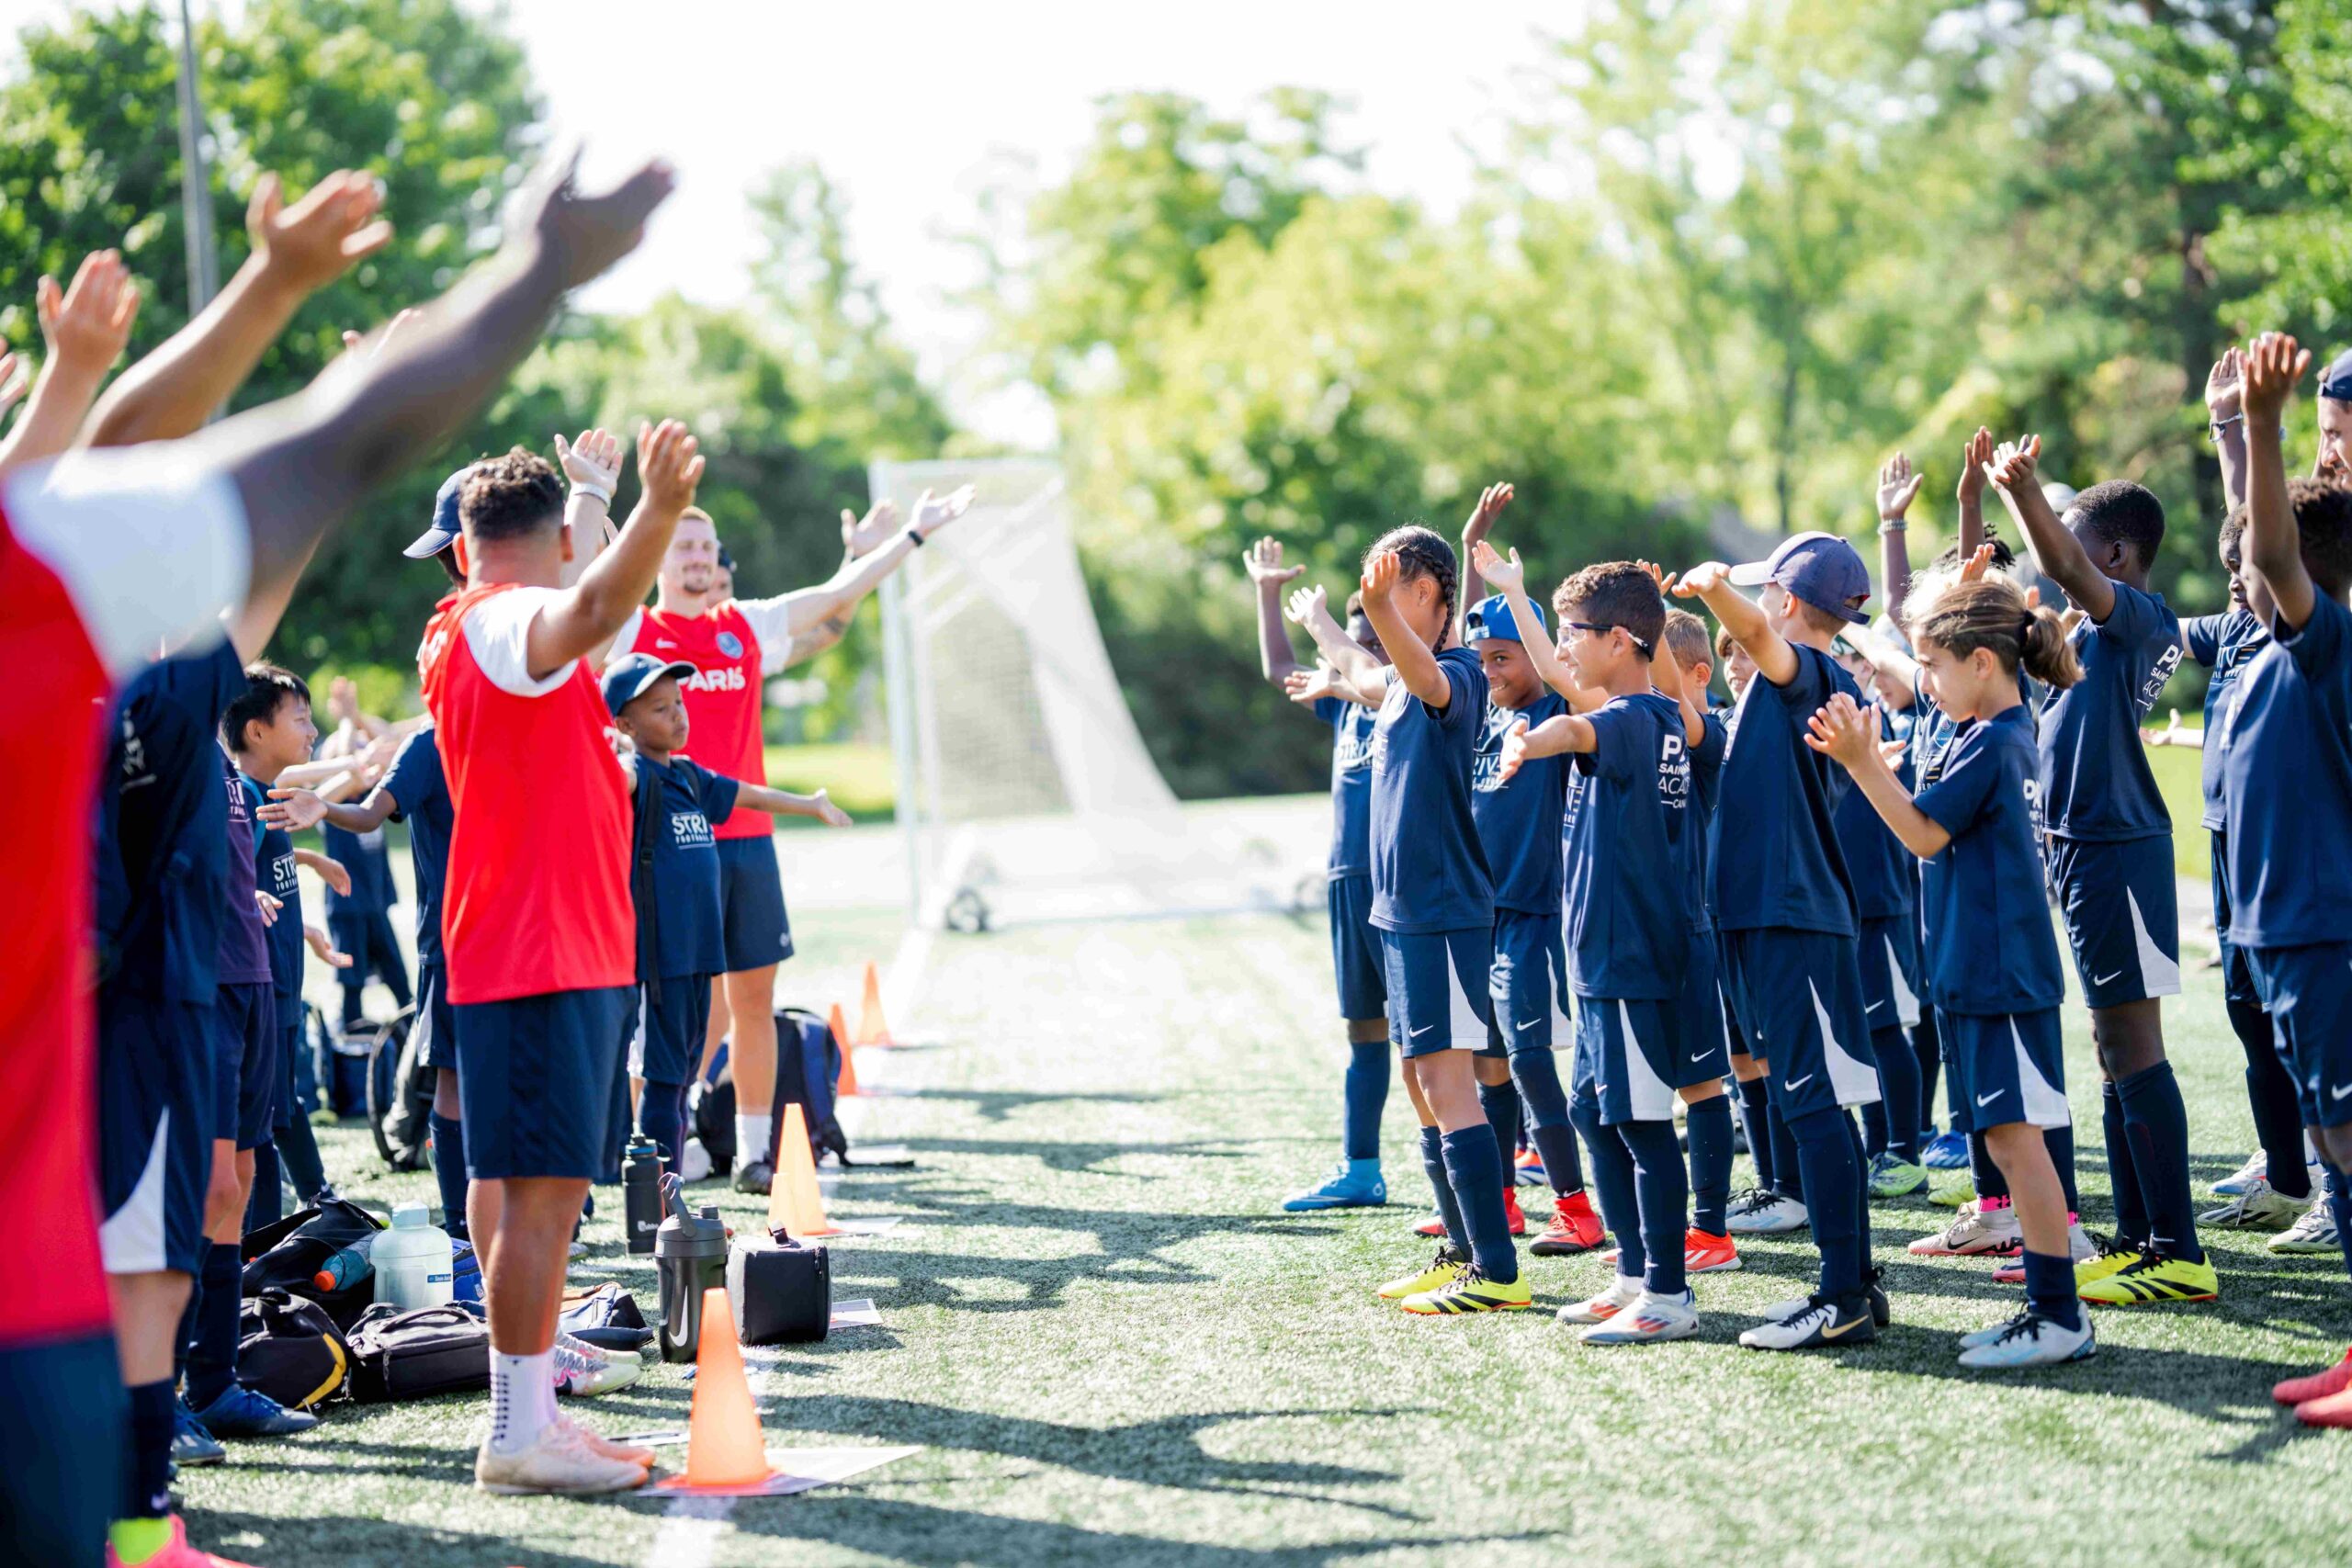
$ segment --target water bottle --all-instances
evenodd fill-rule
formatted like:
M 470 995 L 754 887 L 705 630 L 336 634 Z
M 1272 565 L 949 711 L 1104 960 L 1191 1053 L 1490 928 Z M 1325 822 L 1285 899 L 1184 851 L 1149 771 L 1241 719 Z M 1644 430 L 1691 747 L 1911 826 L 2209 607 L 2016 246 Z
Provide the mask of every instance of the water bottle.
M 627 1251 L 634 1256 L 654 1253 L 657 1234 L 664 1217 L 665 1205 L 662 1186 L 662 1166 L 656 1144 L 640 1134 L 631 1138 L 625 1152 L 622 1179 Z
M 381 1232 L 370 1231 L 356 1241 L 333 1254 L 313 1276 L 313 1286 L 322 1291 L 343 1290 L 355 1285 L 367 1277 L 371 1268 L 370 1257 L 374 1247 Z
M 729 1249 L 726 1230 L 715 1206 L 706 1206 L 698 1216 L 687 1212 L 682 1189 L 673 1183 L 669 1189 L 670 1213 L 658 1229 L 655 1245 L 662 1319 L 660 1339 L 662 1359 L 673 1363 L 695 1361 L 698 1353 L 701 1315 L 707 1290 L 725 1287 Z
M 374 1239 L 371 1260 L 375 1270 L 375 1302 L 392 1304 L 398 1311 L 406 1312 L 449 1304 L 454 1297 L 454 1243 L 446 1231 L 430 1224 L 429 1211 L 424 1204 L 409 1203 L 395 1207 L 390 1230 Z

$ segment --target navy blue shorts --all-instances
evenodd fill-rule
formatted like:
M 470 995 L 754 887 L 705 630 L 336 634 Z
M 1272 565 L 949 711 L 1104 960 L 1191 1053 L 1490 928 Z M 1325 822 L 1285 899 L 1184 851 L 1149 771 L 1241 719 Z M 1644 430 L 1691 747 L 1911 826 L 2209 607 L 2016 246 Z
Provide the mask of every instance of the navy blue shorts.
M 2172 841 L 2168 834 L 2120 841 L 2084 841 L 2054 837 L 2048 840 L 2048 866 L 2052 886 L 2056 889 L 2077 973 L 2088 1007 L 2100 1009 L 2180 993 L 2178 920 Z
M 265 1142 L 273 1124 L 278 1077 L 277 1055 L 279 1033 L 275 989 L 271 983 L 222 983 L 211 1014 L 214 1081 L 213 1124 L 215 1139 L 233 1138 L 237 1150 L 249 1150 Z
M 1754 1057 L 1761 1054 L 1755 1048 L 1753 1037 L 1739 1013 L 1732 994 L 1730 977 L 1723 961 L 1720 934 L 1716 939 L 1716 963 L 1715 986 L 1722 1020 L 1724 1042 L 1728 1051 L 1735 1055 Z
M 2260 995 L 2244 951 L 2236 947 L 2229 939 L 2233 912 L 2233 901 L 2228 880 L 2225 832 L 2222 829 L 2211 830 L 2211 886 L 2214 929 L 2219 945 L 2225 1000 L 2260 1006 Z
M 478 1180 L 519 1178 L 594 1179 L 603 1168 L 612 1089 L 619 1069 L 623 1028 L 636 991 L 631 986 L 548 993 L 454 1007 L 464 1044 L 458 1067 L 469 1175 Z
M 1527 1050 L 1550 1050 L 1571 1040 L 1569 988 L 1561 916 L 1498 909 L 1488 977 L 1489 1027 L 1482 1055 L 1505 1056 Z
M 661 983 L 659 1002 L 654 999 L 651 986 L 640 985 L 636 991 L 637 1011 L 629 1034 L 628 1070 L 631 1076 L 655 1084 L 684 1085 L 693 1081 L 700 1064 L 710 1014 L 711 976 L 665 976 Z
M 1602 1123 L 1671 1121 L 1676 1098 L 1674 1078 L 1685 1068 L 1680 1034 L 1672 1016 L 1677 1005 L 1671 1000 L 1579 998 L 1575 1026 L 1575 1055 L 1570 1084 L 1576 1097 L 1597 1103 Z
M 2352 1122 L 2352 942 L 2290 947 L 2243 949 L 2260 991 L 2260 1000 L 2270 1015 L 2281 1058 L 2296 1085 L 2300 1109 L 2307 1126 L 2337 1127 Z
M 1351 874 L 1329 879 L 1327 891 L 1329 933 L 1339 1007 L 1341 1018 L 1351 1021 L 1385 1019 L 1387 1012 L 1387 993 L 1380 933 L 1369 921 L 1373 897 L 1369 874 Z
M 2073 1122 L 2064 1091 L 2063 1037 L 2060 1010 L 2055 1007 L 2020 1014 L 1938 1013 L 1954 1103 L 1967 1105 L 1972 1132 L 1982 1132 L 2005 1124 L 2023 1122 L 2041 1128 L 2065 1127 Z
M 106 1561 L 107 1525 L 121 1514 L 126 1487 L 128 1400 L 123 1388 L 114 1336 L 104 1333 L 64 1340 L 0 1348 L 0 1534 L 8 1562 L 53 1568 L 100 1568 Z
M 1938 1058 L 1943 1068 L 1944 1084 L 1951 1132 L 1964 1135 L 1974 1130 L 1973 1108 L 1951 1067 L 1951 1056 L 1953 1035 L 1950 1014 L 1930 1006 L 1928 1014 L 1935 1035 Z
M 722 928 L 727 972 L 733 973 L 772 966 L 794 956 L 794 951 L 773 838 L 763 835 L 757 837 L 720 838 L 716 840 L 722 910 Z
M 209 1008 L 139 998 L 110 987 L 101 989 L 98 1010 L 99 1139 L 101 1194 L 106 1217 L 100 1232 L 104 1264 L 108 1273 L 198 1272 L 207 1245 L 203 1226 L 214 1135 L 214 1073 Z
M 1381 931 L 1390 1038 L 1407 1059 L 1458 1047 L 1474 1054 L 1486 1046 L 1491 1010 L 1487 986 L 1492 959 L 1493 931 L 1490 926 L 1426 933 Z
M 1911 1028 L 1919 1023 L 1921 967 L 1918 926 L 1914 917 L 1907 915 L 1864 919 L 1860 923 L 1858 953 L 1866 1015 L 1872 1032 L 1896 1026 Z
M 425 1066 L 456 1070 L 458 1063 L 455 1010 L 447 998 L 446 968 L 438 963 L 420 965 L 417 976 L 417 998 L 412 1031 L 422 1035 L 420 1062 Z
M 1752 1055 L 1770 1061 L 1770 1090 L 1787 1119 L 1819 1111 L 1876 1102 L 1881 1095 L 1853 939 L 1826 933 L 1772 928 L 1736 930 L 1720 933 L 1727 994 L 1751 1037 Z
M 1720 989 L 1720 957 L 1717 938 L 1712 928 L 1691 934 L 1683 987 L 1672 1007 L 1670 1021 L 1675 1032 L 1678 1070 L 1668 1079 L 1679 1089 L 1722 1079 L 1730 1074 L 1729 1054 L 1743 1039 L 1729 1022 Z

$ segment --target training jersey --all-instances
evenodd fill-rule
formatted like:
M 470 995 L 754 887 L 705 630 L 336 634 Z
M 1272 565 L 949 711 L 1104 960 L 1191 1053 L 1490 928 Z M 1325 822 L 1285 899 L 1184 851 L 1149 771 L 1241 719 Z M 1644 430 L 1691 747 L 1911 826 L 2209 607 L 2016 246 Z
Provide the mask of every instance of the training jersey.
M 1549 916 L 1563 907 L 1563 863 L 1552 842 L 1552 825 L 1564 816 L 1566 780 L 1571 765 L 1566 755 L 1527 759 L 1508 784 L 1500 780 L 1503 741 L 1514 726 L 1523 721 L 1532 728 L 1569 711 L 1565 700 L 1549 691 L 1524 709 L 1508 709 L 1489 700 L 1474 756 L 1471 812 L 1493 882 L 1492 896 L 1496 909 Z
M 1333 729 L 1332 780 L 1334 827 L 1327 873 L 1330 879 L 1369 873 L 1369 823 L 1373 743 L 1378 711 L 1365 705 L 1335 697 L 1323 697 L 1314 704 L 1315 716 Z
M 415 888 L 417 956 L 420 968 L 443 963 L 441 925 L 444 882 L 453 819 L 434 727 L 428 725 L 410 734 L 376 789 L 389 795 L 393 805 L 388 819 L 407 822 Z
M 635 760 L 637 777 L 631 886 L 638 916 L 637 964 L 639 981 L 713 975 L 725 970 L 720 879 L 713 822 L 724 819 L 733 808 L 740 784 L 678 756 L 663 764 L 639 753 Z
M 2269 644 L 2269 633 L 2250 611 L 2234 607 L 2226 613 L 2184 619 L 2180 623 L 2185 655 L 2211 671 L 2204 702 L 2200 779 L 2203 805 L 2200 827 L 2219 831 L 2224 825 L 2222 778 L 2230 696 L 2252 660 Z
M 218 613 L 245 592 L 246 525 L 235 488 L 223 478 L 157 462 L 153 449 L 130 448 L 25 468 L 0 480 L 0 664 L 34 676 L 20 682 L 0 737 L 0 806 L 11 829 L 5 882 L 15 914 L 0 960 L 0 1253 L 38 1274 L 39 1287 L 0 1291 L 0 1345 L 13 1348 L 106 1332 L 112 1315 L 98 1248 L 95 1014 L 89 986 L 94 908 L 90 814 L 92 797 L 118 785 L 120 757 L 105 760 L 121 728 L 106 705 L 110 688 L 164 645 L 216 627 Z M 194 736 L 208 744 L 219 711 Z M 224 840 L 217 830 L 203 841 L 216 853 Z M 202 796 L 218 798 L 199 772 Z
M 2085 618 L 2071 637 L 2084 673 L 2075 686 L 2052 694 L 2041 708 L 2040 726 L 2041 805 L 2046 833 L 2078 840 L 2116 841 L 2170 834 L 2171 820 L 2154 779 L 2138 728 L 2183 656 L 2178 622 L 2161 596 L 2110 581 L 2115 600 L 2104 623 Z
M 2222 784 L 2233 944 L 2252 949 L 2352 941 L 2352 609 L 2322 596 L 2306 625 L 2296 630 L 2273 622 L 2271 644 L 2255 656 L 2235 687 L 2232 710 L 2224 719 L 2226 751 Z
M 1825 652 L 1792 643 L 1798 666 L 1787 686 L 1776 685 L 1759 672 L 1748 682 L 1730 721 L 1720 800 L 1708 852 L 1714 894 L 1711 906 L 1722 930 L 1788 929 L 1853 937 L 1856 933 L 1852 885 L 1834 829 L 1835 807 L 1849 784 L 1843 769 L 1800 739 L 1811 716 L 1838 691 L 1860 700 L 1853 681 Z
M 1851 880 L 1858 919 L 1866 920 L 1912 915 L 1917 879 L 1917 861 L 1901 843 L 1860 789 L 1850 787 L 1844 791 L 1832 818 Z M 1888 740 L 1902 739 L 1881 713 L 1880 737 Z
M 1701 830 L 1690 806 L 1691 770 L 1682 713 L 1679 703 L 1655 691 L 1612 697 L 1584 717 L 1593 729 L 1595 750 L 1569 754 L 1585 784 L 1567 874 L 1565 937 L 1575 993 L 1581 997 L 1657 1000 L 1679 995 L 1692 926 L 1687 907 L 1691 835 Z
M 303 967 L 303 908 L 291 835 L 285 829 L 258 820 L 258 813 L 266 796 L 266 787 L 247 774 L 239 773 L 251 808 L 259 823 L 254 864 L 255 886 L 277 898 L 282 906 L 266 935 L 280 1027 L 300 1022 L 302 1010 L 301 986 Z
M 328 822 L 320 825 L 325 854 L 345 865 L 349 876 L 352 892 L 346 897 L 329 889 L 326 895 L 326 912 L 330 915 L 373 915 L 389 911 L 396 898 L 385 833 L 381 827 L 359 835 Z
M 681 682 L 689 724 L 688 742 L 678 753 L 734 779 L 764 786 L 767 781 L 761 719 L 764 676 L 778 673 L 791 662 L 794 643 L 784 597 L 731 601 L 695 616 L 658 608 L 636 611 L 616 637 L 614 652 L 638 651 L 695 665 L 696 673 Z M 766 838 L 774 831 L 773 818 L 768 813 L 738 808 L 715 829 L 718 839 Z
M 527 634 L 536 615 L 562 590 L 494 583 L 451 596 L 429 622 L 418 658 L 424 697 L 435 719 L 453 818 L 443 911 L 444 962 L 453 1004 L 474 1004 L 561 991 L 628 986 L 635 977 L 635 919 L 628 885 L 631 835 L 629 793 L 605 734 L 611 720 L 595 678 L 582 660 L 538 680 L 528 673 Z
M 218 944 L 218 976 L 221 984 L 266 984 L 273 979 L 266 931 L 255 897 L 255 887 L 248 874 L 255 863 L 259 847 L 260 825 L 243 779 L 226 752 L 216 744 L 210 758 L 220 771 L 220 787 L 226 795 L 226 867 L 223 888 L 224 907 Z
M 1728 728 L 1719 710 L 1711 706 L 1702 716 L 1702 738 L 1690 749 L 1691 800 L 1697 815 L 1686 846 L 1686 891 L 1690 929 L 1695 932 L 1713 931 L 1714 922 L 1712 906 L 1712 875 L 1709 856 L 1712 824 L 1720 796 L 1724 761 L 1728 740 Z
M 1434 656 L 1450 690 L 1448 705 L 1438 710 L 1419 700 L 1392 670 L 1375 726 L 1369 827 L 1374 897 L 1371 922 L 1376 928 L 1406 933 L 1490 927 L 1493 917 L 1492 880 L 1471 807 L 1471 782 L 1476 743 L 1485 721 L 1489 685 L 1475 651 L 1457 645 Z
M 1928 908 L 1924 952 L 1930 1000 L 1946 1011 L 1971 1014 L 2017 1013 L 2054 1007 L 2064 1000 L 2064 980 L 2045 895 L 2037 799 L 2040 761 L 2031 711 L 2021 703 L 1989 719 L 1961 724 L 1944 758 L 1940 777 L 1915 796 L 1919 810 L 1952 835 L 1947 847 L 1926 863 L 1922 895 Z

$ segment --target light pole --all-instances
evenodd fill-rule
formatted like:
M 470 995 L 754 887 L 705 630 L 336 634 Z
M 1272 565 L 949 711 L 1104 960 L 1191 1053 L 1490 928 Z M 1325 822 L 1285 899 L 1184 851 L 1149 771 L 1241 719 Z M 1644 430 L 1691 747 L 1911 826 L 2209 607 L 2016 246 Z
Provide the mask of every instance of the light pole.
M 217 263 L 212 227 L 208 173 L 200 132 L 201 118 L 197 55 L 188 0 L 179 0 L 180 43 L 177 79 L 178 122 L 182 161 L 182 197 L 190 318 L 200 312 L 218 291 Z

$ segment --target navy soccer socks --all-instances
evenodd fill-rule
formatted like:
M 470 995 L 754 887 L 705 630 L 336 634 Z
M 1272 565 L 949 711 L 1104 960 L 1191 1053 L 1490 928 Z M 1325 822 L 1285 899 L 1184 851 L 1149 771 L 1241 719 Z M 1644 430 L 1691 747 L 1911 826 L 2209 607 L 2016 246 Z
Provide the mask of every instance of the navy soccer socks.
M 209 1243 L 204 1258 L 187 1358 L 187 1388 L 190 1407 L 200 1411 L 227 1393 L 235 1380 L 242 1295 L 242 1256 L 237 1243 Z
M 1474 1266 L 1487 1279 L 1498 1284 L 1510 1284 L 1518 1279 L 1517 1255 L 1510 1232 L 1504 1201 L 1504 1168 L 1500 1150 L 1490 1128 L 1483 1122 L 1441 1135 L 1442 1163 L 1460 1208 Z
M 1775 1190 L 1776 1168 L 1770 1129 L 1769 1089 L 1766 1078 L 1759 1077 L 1752 1079 L 1736 1079 L 1738 1100 L 1737 1111 L 1751 1159 L 1758 1173 L 1758 1186 L 1767 1190 Z
M 2169 1062 L 2160 1062 L 2118 1081 L 2116 1085 L 2143 1202 L 2152 1223 L 2147 1240 L 2167 1256 L 2193 1262 L 2204 1260 L 2204 1253 L 2198 1240 L 2188 1158 L 2188 1142 L 2186 1111 L 2177 1077 Z
M 1843 1301 L 1862 1294 L 1866 1288 L 1867 1232 L 1862 1222 L 1867 1200 L 1859 1132 L 1845 1111 L 1833 1107 L 1810 1111 L 1786 1123 L 1795 1146 L 1795 1160 L 1802 1168 L 1806 1206 L 1821 1259 L 1820 1293 Z
M 1810 1179 L 1809 1173 L 1801 1156 L 1797 1141 L 1777 1103 L 1770 1102 L 1769 1095 L 1766 1118 L 1771 1145 L 1774 1179 L 1773 1190 L 1796 1201 L 1810 1206 L 1807 1192 Z
M 1715 1236 L 1724 1235 L 1733 1156 L 1733 1118 L 1728 1096 L 1720 1095 L 1689 1105 L 1687 1115 L 1689 1175 L 1692 1226 Z
M 1520 1093 L 1509 1079 L 1500 1084 L 1491 1085 L 1481 1082 L 1477 1089 L 1481 1108 L 1496 1141 L 1498 1152 L 1508 1167 L 1518 1146 L 1521 1111 Z M 1515 1173 L 1507 1171 L 1503 1185 L 1510 1187 L 1515 1180 Z
M 1424 1168 L 1433 1188 L 1435 1201 L 1450 1247 L 1465 1258 L 1472 1255 L 1461 1208 L 1450 1179 L 1444 1156 L 1444 1135 L 1438 1126 L 1427 1125 L 1420 1127 L 1420 1145 Z
M 445 1228 L 457 1236 L 466 1235 L 469 1181 L 461 1121 L 435 1112 L 430 1115 L 430 1135 L 432 1140 L 435 1172 L 442 1201 Z
M 1582 1134 L 1590 1159 L 1591 1181 L 1604 1224 L 1619 1244 L 1618 1276 L 1647 1278 L 1647 1247 L 1640 1226 L 1640 1208 L 1634 1156 L 1615 1129 L 1602 1124 L 1598 1101 L 1580 1095 L 1570 1107 L 1577 1130 Z
M 1883 1122 L 1880 1147 L 1906 1164 L 1917 1164 L 1920 1156 L 1918 1107 L 1920 1103 L 1917 1060 L 1899 1027 L 1891 1026 L 1873 1032 L 1872 1042 L 1882 1089 L 1882 1099 L 1875 1114 Z M 1865 1120 L 1871 1120 L 1871 1111 L 1866 1108 Z
M 2144 1189 L 2139 1178 L 2127 1122 L 2127 1115 L 2119 1085 L 2109 1080 L 2101 1086 L 2102 1123 L 2110 1173 L 2110 1185 L 2119 1240 L 2144 1245 L 2149 1239 L 2153 1223 L 2143 1197 Z
M 2051 1256 L 2027 1251 L 2021 1255 L 2026 1275 L 2026 1298 L 2029 1310 L 2070 1330 L 2081 1329 L 2081 1303 L 2077 1295 L 2072 1259 L 2066 1255 Z
M 1554 1051 L 1530 1050 L 1514 1053 L 1510 1066 L 1530 1123 L 1530 1139 L 1543 1163 L 1547 1182 L 1556 1195 L 1565 1196 L 1584 1190 L 1585 1180 L 1566 1097 L 1558 1077 Z
M 1686 1171 L 1670 1121 L 1632 1121 L 1609 1128 L 1628 1153 L 1645 1257 L 1643 1276 L 1646 1290 L 1678 1296 L 1686 1287 L 1683 1246 L 1689 1198 Z
M 2279 1057 L 2269 1016 L 2257 1003 L 2233 999 L 2226 1003 L 2228 1017 L 2246 1055 L 2245 1082 L 2259 1145 L 2266 1156 L 2267 1179 L 2282 1195 L 2300 1200 L 2312 1195 L 2302 1136 L 2302 1120 L 2293 1082 Z
M 1379 1157 L 1380 1126 L 1389 1088 L 1394 1047 L 1385 1041 L 1366 1043 L 1352 1043 L 1343 1082 L 1343 1153 L 1349 1160 L 1375 1160 Z

